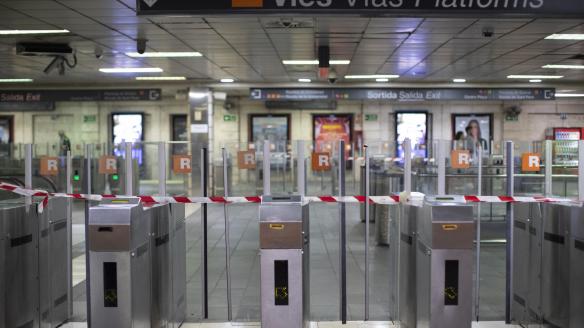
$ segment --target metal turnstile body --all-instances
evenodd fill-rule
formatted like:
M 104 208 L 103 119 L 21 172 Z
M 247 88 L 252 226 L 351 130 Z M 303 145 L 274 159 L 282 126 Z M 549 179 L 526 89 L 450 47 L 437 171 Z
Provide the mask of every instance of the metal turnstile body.
M 260 209 L 260 245 L 261 267 L 261 319 L 263 328 L 309 328 L 309 297 L 309 235 L 308 206 L 302 204 L 302 198 L 297 196 L 289 197 L 264 197 Z
M 570 306 L 569 302 L 570 288 L 569 282 L 570 270 L 570 251 L 569 238 L 571 221 L 570 223 L 570 207 L 557 204 L 544 204 L 543 240 L 542 265 L 542 304 L 543 322 L 547 324 L 554 325 L 558 327 L 569 327 L 569 318 Z
M 571 250 L 570 253 L 570 327 L 584 327 L 584 241 L 584 208 L 580 207 L 570 207 L 571 215 L 571 238 L 569 242 Z
M 513 255 L 514 253 L 513 288 L 512 321 L 521 324 L 527 325 L 540 323 L 542 319 L 541 288 L 542 256 L 543 226 L 543 213 L 542 205 L 538 203 L 517 203 L 513 205 L 514 211 L 514 242 Z
M 28 204 L 23 198 L 0 202 L 0 327 L 7 328 L 33 327 L 48 328 L 57 327 L 68 319 L 69 291 L 67 283 L 68 272 L 67 257 L 67 227 L 69 215 L 69 201 L 65 199 L 50 198 L 45 212 L 39 215 L 36 203 Z
M 152 290 L 152 306 L 151 313 L 152 327 L 161 328 L 172 328 L 180 326 L 184 321 L 186 314 L 186 252 L 185 215 L 184 204 L 156 205 L 147 208 L 151 222 L 151 240 L 152 260 L 151 264 Z
M 112 327 L 127 328 L 151 328 L 151 322 L 151 260 L 149 236 L 150 232 L 150 211 L 144 211 L 141 205 L 133 200 L 126 200 L 127 204 L 119 203 L 103 203 L 99 206 L 91 207 L 89 211 L 89 234 L 88 238 L 90 274 L 89 282 L 90 286 L 90 327 L 95 328 L 108 328 Z
M 0 326 L 4 328 L 38 327 L 39 321 L 38 309 L 39 293 L 37 276 L 38 272 L 38 226 L 39 216 L 36 209 L 36 204 L 26 205 L 18 200 L 0 204 L 0 227 L 2 242 L 0 249 L 0 273 L 2 273 L 0 287 Z
M 416 269 L 416 249 L 417 241 L 416 234 L 417 224 L 416 220 L 418 208 L 408 205 L 400 205 L 399 229 L 395 229 L 399 236 L 393 240 L 399 240 L 399 249 L 396 253 L 399 258 L 397 261 L 392 261 L 392 263 L 399 263 L 398 274 L 398 282 L 397 286 L 399 303 L 398 308 L 398 313 L 400 325 L 405 328 L 416 328 L 416 281 L 415 277 Z
M 473 281 L 473 253 L 475 229 L 473 210 L 473 206 L 447 203 L 427 203 L 418 210 L 417 223 L 418 235 L 416 261 L 416 292 L 417 296 L 416 305 L 417 328 L 468 328 L 472 327 Z

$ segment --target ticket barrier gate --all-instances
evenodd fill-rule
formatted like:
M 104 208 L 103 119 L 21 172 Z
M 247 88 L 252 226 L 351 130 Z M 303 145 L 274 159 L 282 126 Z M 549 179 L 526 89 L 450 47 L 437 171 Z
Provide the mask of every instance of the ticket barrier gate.
M 183 204 L 142 206 L 136 198 L 126 200 L 110 200 L 90 209 L 89 243 L 90 259 L 90 319 L 92 327 L 140 327 L 173 328 L 178 327 L 184 322 L 186 314 L 186 253 L 185 212 Z
M 474 231 L 475 233 L 473 206 L 450 202 L 426 201 L 422 207 L 403 205 L 400 220 L 399 316 L 401 326 L 409 328 L 468 328 L 472 327 L 473 263 Z
M 310 327 L 309 284 L 309 234 L 308 205 L 303 205 L 301 196 L 274 197 L 264 196 L 260 208 L 260 245 L 261 267 L 261 320 L 263 328 L 306 328 Z
M 7 328 L 35 327 L 50 328 L 59 326 L 68 319 L 70 295 L 67 280 L 68 273 L 67 256 L 67 227 L 69 214 L 69 199 L 49 198 L 48 206 L 42 214 L 37 213 L 37 203 L 27 204 L 24 198 L 14 200 L 0 202 L 0 327 Z

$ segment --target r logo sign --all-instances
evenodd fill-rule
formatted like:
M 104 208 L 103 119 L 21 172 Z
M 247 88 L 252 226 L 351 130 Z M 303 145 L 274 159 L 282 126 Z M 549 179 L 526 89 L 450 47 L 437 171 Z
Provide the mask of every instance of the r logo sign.
M 238 154 L 238 165 L 239 169 L 255 169 L 256 167 L 256 155 L 254 150 L 249 150 L 247 151 L 239 151 Z
M 313 152 L 312 155 L 312 170 L 315 171 L 329 171 L 331 168 L 331 156 L 329 152 Z
M 466 150 L 453 150 L 451 153 L 451 167 L 455 169 L 466 169 L 470 168 L 470 162 L 471 158 L 470 155 L 470 151 Z
M 522 171 L 525 172 L 539 172 L 540 170 L 540 159 L 542 157 L 538 154 L 534 153 L 523 153 L 522 156 Z
M 232 0 L 232 8 L 262 8 L 263 6 L 263 0 Z
M 117 161 L 115 156 L 101 156 L 99 160 L 99 171 L 98 169 L 99 174 L 116 174 L 117 172 Z
M 40 163 L 40 172 L 41 176 L 54 176 L 58 175 L 58 158 L 56 157 L 42 157 Z
M 174 173 L 183 174 L 187 174 L 192 172 L 191 160 L 191 156 L 185 155 L 173 155 L 173 171 Z

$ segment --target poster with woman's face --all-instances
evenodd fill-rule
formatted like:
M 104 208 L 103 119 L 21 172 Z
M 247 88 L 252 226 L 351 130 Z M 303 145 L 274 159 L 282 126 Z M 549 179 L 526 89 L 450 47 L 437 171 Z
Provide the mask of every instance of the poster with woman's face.
M 488 114 L 482 115 L 453 114 L 454 119 L 453 134 L 453 140 L 466 140 L 470 138 L 478 141 L 483 140 L 486 145 L 486 149 L 487 151 L 491 140 L 493 140 L 492 136 L 491 125 L 492 115 Z

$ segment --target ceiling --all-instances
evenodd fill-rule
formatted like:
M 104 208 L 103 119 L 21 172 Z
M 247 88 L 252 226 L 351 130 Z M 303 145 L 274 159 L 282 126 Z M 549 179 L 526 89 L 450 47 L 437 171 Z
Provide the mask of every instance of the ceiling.
M 204 83 L 229 78 L 248 83 L 280 83 L 293 82 L 300 78 L 317 79 L 317 68 L 313 66 L 283 66 L 282 59 L 316 59 L 318 45 L 330 45 L 332 59 L 351 59 L 351 65 L 334 67 L 341 77 L 347 74 L 398 74 L 402 83 L 416 82 L 439 83 L 462 77 L 473 83 L 508 83 L 507 74 L 558 74 L 566 76 L 561 82 L 580 83 L 584 80 L 584 70 L 553 70 L 540 68 L 547 64 L 584 64 L 583 60 L 569 59 L 575 55 L 584 54 L 584 42 L 543 39 L 553 33 L 584 33 L 584 20 L 508 18 L 493 19 L 453 18 L 367 18 L 354 16 L 292 17 L 239 15 L 202 17 L 136 17 L 135 0 L 0 0 L 0 29 L 69 29 L 70 35 L 36 37 L 26 36 L 0 36 L 0 78 L 33 78 L 38 83 L 104 83 L 133 80 L 133 75 L 112 76 L 98 72 L 99 67 L 162 67 L 165 73 L 148 75 L 181 76 Z M 15 55 L 15 43 L 24 41 L 66 42 L 76 49 L 79 63 L 64 76 L 56 74 L 46 75 L 42 72 L 52 59 L 43 57 L 23 57 Z M 137 38 L 148 39 L 148 51 L 197 51 L 203 54 L 202 58 L 136 59 L 126 56 L 125 52 L 135 52 Z M 494 35 L 489 38 L 482 36 L 484 27 L 494 27 Z M 106 53 L 102 59 L 97 59 L 94 53 L 97 45 Z M 282 19 L 297 26 L 285 29 L 280 23 Z

